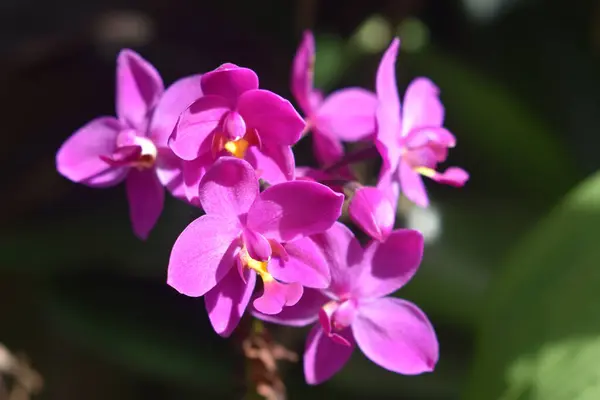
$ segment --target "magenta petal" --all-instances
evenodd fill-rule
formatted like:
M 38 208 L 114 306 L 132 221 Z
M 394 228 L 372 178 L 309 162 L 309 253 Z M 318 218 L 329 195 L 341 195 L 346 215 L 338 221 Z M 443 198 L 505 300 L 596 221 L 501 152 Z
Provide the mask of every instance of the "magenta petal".
M 138 145 L 130 145 L 117 148 L 111 155 L 107 156 L 101 155 L 100 159 L 112 167 L 118 167 L 129 166 L 131 162 L 137 161 L 142 154 L 142 147 Z
M 246 125 L 244 120 L 238 112 L 234 111 L 229 111 L 226 115 L 223 122 L 223 128 L 224 132 L 227 136 L 233 140 L 235 140 L 244 136 L 246 132 Z
M 390 294 L 404 286 L 414 275 L 418 269 L 423 256 L 424 242 L 422 234 L 416 230 L 406 229 L 399 229 L 393 231 L 384 242 L 371 242 L 365 250 L 363 261 L 364 265 L 360 280 L 360 285 L 356 286 L 353 292 L 355 296 L 362 298 L 376 298 Z
M 404 138 L 404 144 L 409 148 L 416 148 L 425 146 L 431 143 L 444 147 L 449 148 L 455 147 L 456 143 L 456 139 L 452 133 L 445 128 L 441 127 L 426 127 L 424 128 L 417 128 L 408 133 Z
M 395 298 L 382 298 L 361 305 L 352 327 L 353 334 L 359 347 L 367 357 L 380 366 L 391 371 L 407 375 L 414 375 L 433 370 L 438 360 L 439 354 L 439 347 L 435 332 L 425 314 L 415 305 L 407 301 Z
M 168 87 L 160 99 L 153 114 L 149 131 L 149 135 L 157 147 L 166 147 L 169 139 L 182 112 L 196 100 L 202 96 L 202 92 L 200 84 L 201 74 L 181 78 Z
M 317 288 L 323 289 L 328 287 L 331 279 L 329 269 L 319 249 L 313 241 L 309 238 L 302 238 L 286 244 L 284 246 L 287 256 L 287 261 L 274 255 L 269 264 L 269 271 L 275 279 L 284 282 L 297 282 L 306 287 Z
M 264 144 L 261 148 L 251 147 L 246 154 L 246 159 L 255 169 L 258 178 L 262 179 L 271 184 L 275 184 L 288 181 L 294 179 L 295 167 L 294 155 L 290 146 L 282 146 L 270 144 Z
M 402 116 L 402 135 L 405 136 L 410 133 L 413 129 L 420 128 L 433 128 L 442 126 L 444 117 L 444 109 L 439 99 L 439 90 L 435 84 L 426 78 L 415 78 L 409 85 L 405 93 Z
M 378 148 L 385 163 L 389 163 L 391 170 L 395 169 L 396 161 L 400 155 L 400 149 L 398 141 L 401 133 L 400 110 L 400 105 L 395 74 L 395 66 L 398 50 L 400 43 L 398 38 L 395 38 L 384 54 L 381 61 L 377 72 L 376 83 L 376 89 L 379 102 L 376 112 L 377 128 L 377 136 Z
M 378 104 L 377 98 L 375 94 L 367 90 L 360 88 L 347 88 L 332 93 L 325 100 L 317 111 L 316 124 L 318 128 L 331 134 L 337 138 L 346 141 L 356 141 L 364 139 L 375 133 L 375 125 L 376 127 L 375 115 Z
M 318 313 L 322 305 L 330 300 L 318 290 L 306 288 L 300 300 L 293 306 L 284 307 L 282 311 L 275 315 L 262 314 L 254 309 L 252 313 L 255 317 L 264 321 L 289 326 L 302 327 L 310 324 L 316 321 L 318 317 Z
M 256 73 L 250 69 L 237 66 L 233 64 L 228 63 L 222 65 L 216 69 L 203 75 L 201 81 L 203 92 L 207 95 L 216 95 L 227 99 L 230 107 L 234 108 L 240 96 L 245 92 L 251 90 L 258 89 L 259 83 Z
M 310 98 L 313 87 L 313 80 L 315 56 L 315 47 L 314 38 L 311 31 L 307 30 L 303 32 L 303 37 L 293 61 L 293 66 L 291 80 L 291 91 L 303 112 L 308 115 L 312 114 L 312 110 Z
M 164 84 L 157 70 L 147 61 L 134 51 L 127 49 L 123 49 L 119 54 L 117 60 L 117 84 L 116 107 L 117 115 L 121 121 L 126 123 L 131 127 L 141 130 L 145 130 L 147 126 L 147 121 L 154 107 L 155 107 L 164 91 Z
M 246 248 L 249 256 L 253 259 L 259 261 L 268 261 L 271 256 L 271 245 L 268 240 L 264 238 L 264 236 L 249 229 L 245 229 L 243 233 L 243 241 Z
M 393 227 L 395 219 L 395 211 L 390 202 L 382 191 L 376 188 L 370 187 L 364 187 L 359 189 L 349 203 L 348 210 L 351 220 L 370 236 L 379 241 L 383 241 L 391 231 Z
M 289 101 L 269 91 L 257 89 L 246 92 L 239 98 L 238 107 L 238 111 L 244 119 L 248 127 L 256 129 L 263 143 L 271 143 L 279 145 L 293 145 L 299 140 L 305 127 L 305 123 L 301 116 L 296 111 Z
M 270 187 L 261 193 L 248 212 L 248 227 L 263 234 L 267 238 L 276 240 L 280 242 L 288 242 L 306 236 L 322 232 L 331 227 L 340 215 L 344 196 L 319 183 L 307 181 L 292 181 L 278 184 Z
M 313 129 L 312 134 L 314 156 L 319 164 L 323 166 L 329 166 L 341 159 L 344 154 L 344 148 L 340 140 L 335 138 L 328 134 L 317 129 Z
M 394 213 L 397 208 L 400 192 L 400 188 L 399 175 L 398 170 L 391 170 L 382 170 L 378 183 L 377 187 L 385 196 L 393 207 Z M 395 213 L 394 216 L 395 219 Z
M 146 239 L 157 221 L 162 211 L 164 203 L 164 190 L 160 182 L 154 169 L 140 171 L 132 167 L 127 177 L 126 184 L 126 188 L 129 205 L 130 218 L 132 223 L 135 234 L 142 239 Z
M 182 168 L 184 192 L 187 199 L 191 204 L 200 207 L 199 190 L 200 182 L 206 171 L 213 163 L 213 159 L 211 153 L 205 153 L 195 160 L 189 161 L 182 161 Z
M 293 283 L 287 284 L 278 282 L 274 280 L 263 282 L 263 294 L 253 301 L 253 305 L 256 310 L 262 314 L 271 315 L 279 314 L 283 310 L 284 306 L 293 306 L 298 303 L 303 293 L 303 287 L 297 283 Z
M 424 208 L 428 206 L 429 202 L 426 190 L 421 175 L 414 171 L 410 165 L 407 162 L 401 161 L 399 167 L 399 176 L 401 191 L 405 197 L 417 205 Z
M 180 159 L 168 148 L 163 147 L 158 149 L 158 156 L 156 162 L 156 173 L 161 184 L 168 189 L 171 194 L 175 197 L 182 199 L 186 198 L 182 171 L 183 163 L 181 159 Z
M 313 327 L 308 336 L 304 356 L 304 373 L 307 383 L 313 385 L 321 383 L 329 379 L 342 369 L 342 368 L 349 360 L 355 346 L 346 346 L 335 342 L 328 337 L 318 324 Z
M 78 130 L 63 143 L 56 156 L 56 166 L 59 173 L 72 181 L 95 187 L 106 187 L 115 185 L 122 181 L 127 173 L 128 168 L 114 168 L 101 159 L 101 156 L 111 156 L 116 149 L 117 138 L 121 127 L 119 121 L 111 117 L 101 117 L 91 121 Z
M 361 285 L 360 279 L 363 272 L 363 250 L 360 244 L 350 229 L 340 222 L 336 222 L 330 229 L 323 233 L 312 236 L 312 239 L 320 249 L 326 262 L 330 268 L 331 280 L 331 284 L 328 290 L 338 296 L 347 296 L 356 287 Z
M 231 268 L 225 277 L 212 289 L 205 294 L 204 299 L 209 318 L 214 329 L 218 334 L 224 337 L 229 337 L 238 324 L 246 309 L 252 295 L 256 280 L 256 273 L 252 270 L 244 269 L 245 282 L 241 277 L 236 268 Z
M 226 216 L 230 218 L 234 218 L 246 213 L 255 200 L 259 192 L 259 185 L 253 168 L 248 162 L 234 157 L 220 157 L 208 170 L 204 175 L 200 183 L 199 190 L 199 199 L 203 209 L 209 214 Z
M 217 96 L 204 96 L 198 99 L 182 112 L 176 125 L 172 135 L 169 140 L 169 145 L 176 155 L 185 160 L 191 160 L 195 159 L 202 153 L 201 149 L 203 144 L 220 124 L 223 117 L 229 110 L 229 105 L 225 98 Z
M 241 232 L 241 226 L 235 221 L 212 215 L 204 215 L 190 223 L 178 237 L 172 249 L 169 262 L 167 283 L 181 293 L 186 295 L 195 297 L 202 296 L 211 289 L 234 267 L 236 250 L 240 246 L 237 238 Z
M 431 178 L 439 183 L 446 184 L 457 187 L 462 187 L 467 182 L 469 178 L 469 174 L 464 169 L 456 167 L 450 167 L 442 173 L 437 173 Z

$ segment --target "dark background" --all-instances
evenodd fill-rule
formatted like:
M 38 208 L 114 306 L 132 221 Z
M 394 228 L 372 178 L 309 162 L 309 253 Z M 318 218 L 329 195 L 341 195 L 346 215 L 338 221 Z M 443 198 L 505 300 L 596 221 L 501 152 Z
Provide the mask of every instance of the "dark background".
M 376 367 L 357 352 L 351 363 L 331 381 L 315 388 L 304 385 L 300 363 L 283 367 L 290 399 L 318 396 L 361 398 L 460 399 L 468 379 L 480 320 L 489 312 L 483 300 L 509 248 L 572 187 L 599 167 L 600 117 L 600 3 L 596 1 L 408 0 L 199 1 L 163 0 L 132 1 L 4 0 L 0 5 L 0 97 L 1 101 L 0 160 L 2 191 L 0 198 L 0 341 L 13 350 L 26 354 L 46 382 L 41 398 L 61 400 L 242 398 L 243 385 L 235 340 L 221 340 L 210 328 L 202 300 L 182 297 L 165 284 L 168 255 L 176 236 L 200 212 L 172 198 L 148 242 L 138 243 L 130 229 L 123 186 L 100 191 L 71 183 L 55 172 L 54 156 L 61 143 L 76 129 L 96 116 L 114 114 L 115 57 L 120 47 L 132 47 L 157 67 L 167 84 L 184 75 L 208 71 L 227 61 L 255 69 L 263 87 L 289 98 L 290 66 L 303 29 L 312 28 L 317 38 L 316 85 L 328 91 L 353 84 L 373 89 L 376 66 L 393 33 L 404 40 L 397 71 L 401 91 L 413 76 L 428 75 L 440 86 L 447 113 L 447 124 L 459 140 L 448 161 L 471 172 L 471 181 L 461 190 L 427 183 L 433 205 L 431 210 L 401 209 L 407 225 L 425 230 L 429 239 L 422 270 L 398 295 L 413 300 L 427 312 L 437 329 L 441 345 L 441 359 L 435 373 L 416 377 L 399 376 Z M 305 331 L 272 330 L 275 336 L 301 352 Z

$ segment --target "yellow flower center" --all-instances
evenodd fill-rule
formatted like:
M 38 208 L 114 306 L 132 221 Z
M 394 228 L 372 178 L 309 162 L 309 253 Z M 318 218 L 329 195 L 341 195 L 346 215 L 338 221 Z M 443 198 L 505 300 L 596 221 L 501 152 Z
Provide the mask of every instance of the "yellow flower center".
M 414 168 L 414 171 L 424 176 L 429 178 L 433 178 L 436 174 L 436 172 L 434 169 L 425 167 L 416 167 L 418 168 Z
M 235 157 L 243 159 L 250 144 L 245 138 L 240 138 L 235 140 L 229 141 L 224 144 L 224 148 Z
M 250 257 L 245 247 L 243 247 L 239 255 L 243 265 L 248 268 L 253 270 L 262 278 L 263 282 L 270 282 L 274 280 L 272 276 L 268 271 L 267 267 L 268 265 L 268 261 L 259 261 Z
M 153 142 L 149 139 L 145 137 L 135 137 L 135 143 L 141 147 L 141 154 L 139 158 L 132 165 L 141 170 L 151 168 L 153 167 L 156 161 L 157 155 L 157 148 Z

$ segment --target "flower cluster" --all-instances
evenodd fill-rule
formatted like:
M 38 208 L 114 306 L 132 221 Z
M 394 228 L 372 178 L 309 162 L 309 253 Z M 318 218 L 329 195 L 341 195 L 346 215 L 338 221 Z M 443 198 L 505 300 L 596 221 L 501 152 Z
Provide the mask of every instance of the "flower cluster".
M 73 134 L 56 153 L 57 171 L 72 181 L 103 189 L 125 181 L 132 225 L 137 236 L 145 240 L 156 223 L 164 205 L 164 187 L 176 197 L 202 209 L 205 213 L 187 226 L 174 243 L 169 260 L 167 283 L 186 296 L 204 296 L 207 313 L 216 332 L 225 337 L 231 335 L 247 308 L 258 319 L 290 326 L 314 325 L 305 344 L 304 369 L 307 382 L 314 385 L 328 379 L 344 365 L 357 345 L 369 359 L 382 367 L 405 375 L 432 371 L 438 359 L 438 344 L 434 330 L 424 313 L 413 303 L 389 296 L 409 281 L 418 269 L 423 254 L 424 240 L 418 231 L 394 228 L 397 204 L 400 193 L 422 208 L 429 204 L 422 177 L 460 187 L 468 180 L 468 173 L 454 166 L 440 173 L 437 168 L 457 141 L 443 125 L 444 111 L 437 88 L 428 78 L 416 78 L 408 87 L 401 107 L 394 74 L 399 42 L 395 38 L 381 60 L 375 81 L 376 93 L 356 87 L 339 90 L 326 97 L 312 85 L 316 50 L 312 34 L 306 31 L 293 63 L 291 89 L 304 119 L 286 99 L 260 87 L 256 72 L 227 62 L 212 71 L 180 79 L 166 89 L 159 74 L 153 66 L 132 50 L 122 50 L 117 59 L 116 115 L 95 118 Z M 383 162 L 377 185 L 372 187 L 358 183 L 349 165 L 365 159 L 365 155 L 380 155 Z M 296 167 L 292 147 L 310 130 L 317 167 Z M 373 240 L 363 248 L 350 229 L 338 221 L 346 199 L 349 218 Z M 343 143 L 361 141 L 368 146 L 353 153 L 345 153 Z

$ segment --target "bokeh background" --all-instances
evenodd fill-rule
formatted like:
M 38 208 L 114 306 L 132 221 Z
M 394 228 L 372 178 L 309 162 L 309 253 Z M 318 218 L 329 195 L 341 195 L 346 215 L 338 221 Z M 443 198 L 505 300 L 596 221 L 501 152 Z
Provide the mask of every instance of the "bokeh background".
M 439 85 L 447 113 L 447 126 L 458 136 L 458 146 L 450 152 L 450 163 L 470 170 L 472 178 L 463 190 L 428 183 L 433 205 L 427 211 L 400 204 L 401 223 L 424 231 L 428 241 L 421 272 L 397 295 L 414 301 L 426 311 L 437 329 L 442 355 L 435 373 L 408 378 L 379 369 L 357 351 L 350 364 L 334 379 L 316 388 L 303 384 L 301 363 L 282 366 L 290 398 L 492 399 L 589 400 L 600 398 L 600 180 L 592 175 L 600 165 L 600 2 L 589 0 L 397 0 L 263 1 L 103 0 L 73 1 L 5 0 L 0 3 L 1 192 L 0 201 L 0 342 L 27 357 L 46 382 L 40 399 L 65 400 L 176 399 L 243 398 L 243 365 L 234 340 L 222 340 L 210 328 L 202 300 L 182 297 L 164 283 L 170 247 L 184 226 L 200 214 L 198 210 L 172 199 L 147 243 L 138 242 L 130 229 L 123 186 L 103 191 L 76 185 L 59 176 L 53 163 L 56 150 L 73 131 L 97 115 L 113 115 L 115 57 L 121 47 L 132 47 L 153 63 L 168 84 L 180 76 L 210 70 L 227 61 L 256 69 L 263 87 L 290 98 L 289 81 L 291 62 L 303 30 L 312 27 L 317 39 L 316 85 L 326 91 L 354 84 L 372 89 L 377 63 L 394 34 L 403 40 L 397 73 L 401 91 L 414 76 L 427 75 Z M 305 331 L 271 330 L 275 337 L 301 352 Z M 306 143 L 299 145 L 299 159 L 309 162 Z

